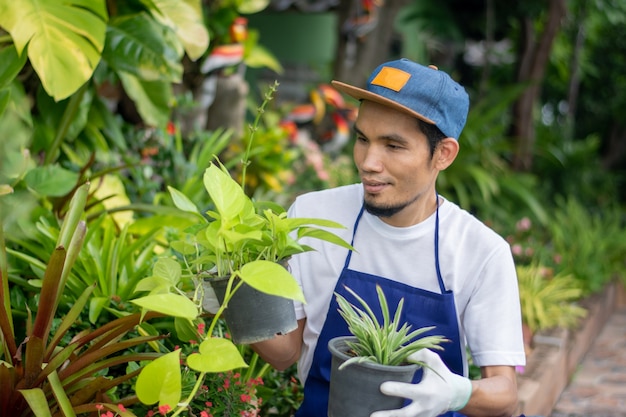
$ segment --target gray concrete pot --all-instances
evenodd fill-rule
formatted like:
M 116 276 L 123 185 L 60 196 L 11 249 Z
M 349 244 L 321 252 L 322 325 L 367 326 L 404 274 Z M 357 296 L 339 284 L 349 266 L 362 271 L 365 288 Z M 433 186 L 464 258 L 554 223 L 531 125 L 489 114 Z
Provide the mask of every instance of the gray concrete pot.
M 388 396 L 380 392 L 380 385 L 384 382 L 390 380 L 404 382 L 411 382 L 419 366 L 415 364 L 410 364 L 395 366 L 390 366 L 373 363 L 358 363 L 350 364 L 341 370 L 338 369 L 341 364 L 350 358 L 346 341 L 357 341 L 354 336 L 342 336 L 331 339 L 327 345 L 332 356 L 328 413 L 328 417 L 360 417 L 369 416 L 373 411 L 398 409 L 403 407 L 406 400 L 404 398 Z
M 245 283 L 236 290 L 224 311 L 224 318 L 229 330 L 233 343 L 238 344 L 248 344 L 270 339 L 276 335 L 289 333 L 297 328 L 297 323 L 293 300 L 261 292 Z M 227 277 L 214 277 L 203 279 L 209 281 L 214 290 L 219 302 L 223 304 L 228 281 Z

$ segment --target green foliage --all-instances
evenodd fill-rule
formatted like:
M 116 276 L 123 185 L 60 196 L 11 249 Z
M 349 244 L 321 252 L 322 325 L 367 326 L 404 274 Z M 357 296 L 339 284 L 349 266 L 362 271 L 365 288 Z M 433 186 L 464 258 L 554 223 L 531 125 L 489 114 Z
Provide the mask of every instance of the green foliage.
M 347 291 L 360 302 L 360 308 L 348 302 L 346 298 L 339 294 L 335 293 L 341 315 L 347 323 L 350 333 L 357 338 L 357 342 L 346 342 L 355 355 L 340 365 L 340 369 L 352 363 L 371 362 L 387 365 L 398 365 L 406 362 L 408 356 L 424 348 L 433 349 L 444 349 L 439 345 L 447 340 L 442 336 L 418 336 L 434 329 L 434 326 L 422 328 L 410 331 L 410 325 L 400 322 L 404 299 L 401 299 L 396 309 L 393 319 L 385 296 L 381 288 L 378 284 L 376 288 L 382 315 L 382 324 L 378 319 L 375 313 L 367 303 L 351 289 L 346 287 Z
M 536 264 L 529 265 L 517 265 L 517 270 L 523 322 L 534 332 L 555 327 L 572 328 L 579 324 L 581 318 L 585 317 L 586 313 L 585 309 L 576 304 L 582 294 L 582 290 L 578 286 L 575 280 L 571 275 L 564 273 L 553 275 L 551 270 Z
M 35 267 L 44 269 L 36 314 L 33 319 L 28 315 L 24 340 L 18 335 L 9 297 L 9 282 L 4 261 L 0 270 L 0 298 L 3 302 L 0 311 L 0 325 L 2 344 L 0 367 L 0 384 L 4 393 L 0 398 L 0 414 L 5 415 L 20 416 L 34 414 L 38 417 L 46 417 L 56 412 L 69 417 L 78 414 L 77 409 L 95 410 L 89 408 L 97 398 L 106 401 L 108 391 L 125 382 L 131 375 L 106 378 L 101 371 L 131 361 L 150 361 L 159 355 L 154 353 L 134 353 L 118 356 L 122 352 L 143 344 L 161 339 L 166 336 L 126 337 L 140 322 L 143 316 L 133 314 L 111 321 L 97 329 L 85 329 L 79 332 L 73 327 L 90 297 L 95 286 L 88 286 L 76 299 L 72 306 L 52 332 L 53 323 L 57 317 L 60 301 L 73 265 L 80 252 L 86 232 L 86 223 L 82 220 L 89 186 L 87 182 L 76 191 L 58 235 L 55 246 L 47 263 Z M 1 259 L 6 260 L 3 230 L 0 227 Z M 65 342 L 65 335 L 76 332 L 69 342 Z M 151 313 L 143 319 L 153 318 L 157 314 Z
M 466 125 L 459 140 L 460 148 L 459 154 L 453 164 L 440 174 L 437 186 L 439 192 L 457 202 L 461 207 L 479 214 L 481 218 L 506 224 L 512 212 L 525 210 L 532 213 L 542 223 L 546 223 L 548 217 L 544 206 L 532 190 L 537 184 L 537 178 L 526 174 L 513 172 L 507 159 L 512 153 L 511 142 L 506 136 L 506 130 L 508 126 L 507 109 L 522 91 L 522 85 L 501 89 L 486 97 L 472 106 Z
M 560 267 L 564 274 L 570 274 L 576 281 L 578 286 L 584 295 L 600 291 L 605 285 L 618 276 L 624 276 L 626 269 L 624 261 L 624 254 L 626 250 L 626 235 L 624 224 L 623 209 L 616 206 L 609 206 L 600 212 L 593 212 L 573 197 L 557 199 L 557 208 L 550 224 L 551 240 L 555 253 L 559 255 L 561 259 Z

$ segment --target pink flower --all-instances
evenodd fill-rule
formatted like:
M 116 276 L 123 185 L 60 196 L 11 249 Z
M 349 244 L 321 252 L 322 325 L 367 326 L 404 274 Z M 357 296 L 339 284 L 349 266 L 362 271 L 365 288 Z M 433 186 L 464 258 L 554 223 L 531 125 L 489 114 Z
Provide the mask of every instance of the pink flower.
M 519 244 L 514 244 L 511 248 L 513 255 L 518 256 L 519 256 L 522 254 L 523 250 L 522 246 Z
M 121 412 L 125 412 L 126 411 L 125 407 L 121 404 L 118 404 L 118 408 Z
M 200 413 L 200 417 L 210 417 L 209 413 L 205 411 L 201 411 Z
M 530 229 L 532 225 L 530 218 L 525 217 L 521 219 L 516 223 L 516 229 L 519 231 L 526 231 Z
M 198 332 L 201 334 L 204 334 L 205 328 L 205 323 L 201 322 L 197 325 Z
M 158 407 L 159 411 L 159 413 L 162 415 L 166 415 L 170 410 L 171 412 L 171 408 L 169 405 L 165 404 Z
M 247 394 L 241 394 L 240 396 L 240 400 L 245 403 L 249 403 L 251 400 L 251 396 Z
M 96 404 L 96 406 L 95 406 L 97 410 L 102 410 L 104 409 L 104 405 L 102 404 Z

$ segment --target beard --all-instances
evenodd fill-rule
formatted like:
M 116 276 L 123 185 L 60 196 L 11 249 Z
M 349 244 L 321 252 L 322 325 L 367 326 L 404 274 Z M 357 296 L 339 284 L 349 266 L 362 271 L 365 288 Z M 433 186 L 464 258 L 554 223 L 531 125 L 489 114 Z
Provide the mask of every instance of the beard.
M 397 204 L 393 205 L 385 205 L 387 206 L 380 205 L 376 205 L 364 200 L 364 209 L 369 213 L 375 216 L 383 218 L 389 218 L 393 216 L 398 213 L 417 200 L 419 196 L 412 200 Z

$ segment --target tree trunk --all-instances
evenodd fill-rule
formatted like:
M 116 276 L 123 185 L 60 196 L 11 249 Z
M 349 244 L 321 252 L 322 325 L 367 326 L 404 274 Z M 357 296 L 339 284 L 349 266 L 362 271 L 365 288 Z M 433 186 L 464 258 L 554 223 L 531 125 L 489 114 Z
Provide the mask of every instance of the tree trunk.
M 513 161 L 513 168 L 522 171 L 530 170 L 532 166 L 535 138 L 533 111 L 541 92 L 541 84 L 549 59 L 552 44 L 561 25 L 562 18 L 566 15 L 566 0 L 550 0 L 547 18 L 544 25 L 544 29 L 539 42 L 535 43 L 534 23 L 531 19 L 523 18 L 521 24 L 523 35 L 522 55 L 518 75 L 518 83 L 529 84 L 516 103 L 513 110 L 512 134 L 515 139 L 515 153 Z
M 362 0 L 342 0 L 338 10 L 339 19 L 337 55 L 334 71 L 334 78 L 343 82 L 359 86 L 364 86 L 371 71 L 377 66 L 390 58 L 391 45 L 393 40 L 395 19 L 398 13 L 405 5 L 409 4 L 411 0 L 400 0 L 385 2 L 384 6 L 378 7 L 374 6 L 374 11 L 368 15 L 362 8 Z M 356 17 L 361 19 L 360 24 L 354 24 Z

